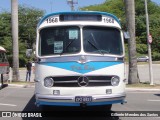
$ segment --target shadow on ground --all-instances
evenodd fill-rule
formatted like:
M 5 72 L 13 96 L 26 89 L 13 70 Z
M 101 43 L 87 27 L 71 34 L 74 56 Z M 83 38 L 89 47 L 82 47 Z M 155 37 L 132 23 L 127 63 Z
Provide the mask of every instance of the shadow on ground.
M 8 84 L 4 84 L 0 86 L 0 90 L 4 88 L 8 87 Z
M 160 94 L 153 94 L 156 96 L 160 97 Z
M 34 103 L 35 103 L 35 96 L 32 96 L 32 97 L 28 103 L 25 107 L 22 112 L 25 113 L 35 113 L 39 116 L 42 116 L 42 118 L 38 117 L 36 118 L 28 117 L 24 118 L 26 117 L 21 118 L 24 120 L 41 120 L 39 119 L 48 120 L 52 119 L 55 120 L 119 120 L 119 117 L 110 117 L 111 113 L 116 113 L 113 111 L 101 111 L 101 108 L 94 107 L 90 108 L 68 107 L 50 107 L 45 106 L 44 108 L 42 107 L 36 107 Z

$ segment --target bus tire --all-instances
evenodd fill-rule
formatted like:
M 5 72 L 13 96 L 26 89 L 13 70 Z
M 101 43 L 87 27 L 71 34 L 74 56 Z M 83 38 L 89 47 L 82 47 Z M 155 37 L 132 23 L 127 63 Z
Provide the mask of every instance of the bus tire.
M 111 111 L 112 105 L 113 104 L 108 104 L 110 105 L 106 105 L 102 107 L 102 111 Z
M 45 112 L 48 111 L 49 111 L 49 106 L 45 105 L 41 106 L 39 107 L 41 107 L 41 111 Z
M 108 104 L 110 105 L 106 105 L 106 110 L 109 111 L 111 110 L 112 106 L 112 104 Z

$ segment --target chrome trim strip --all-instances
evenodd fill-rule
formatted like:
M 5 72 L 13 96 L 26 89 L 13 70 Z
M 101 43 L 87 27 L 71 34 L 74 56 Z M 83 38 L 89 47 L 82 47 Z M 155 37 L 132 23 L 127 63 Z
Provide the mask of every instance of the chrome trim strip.
M 40 59 L 38 63 L 49 62 L 72 62 L 76 61 L 74 62 L 79 62 L 79 59 L 80 61 L 81 56 L 85 56 L 86 60 L 86 61 L 85 63 L 93 61 L 113 61 L 124 62 L 124 57 L 109 56 L 100 56 L 86 55 L 76 55 L 74 56 L 64 56 L 52 57 L 38 58 Z
M 103 83 L 107 82 L 111 82 L 111 80 L 89 80 L 89 82 L 99 82 L 97 83 L 101 82 L 105 82 Z
M 105 101 L 110 101 L 115 100 L 124 99 L 126 95 L 126 93 L 118 93 L 120 94 L 115 94 L 101 95 L 75 95 L 78 96 L 92 96 L 92 97 L 94 101 L 92 102 Z M 37 100 L 50 101 L 55 101 L 56 100 L 57 101 L 58 100 L 66 102 L 76 102 L 72 100 L 76 99 L 75 98 L 75 96 L 65 96 L 51 95 L 46 95 L 36 94 L 36 98 Z
M 45 100 L 73 100 L 75 98 L 72 96 L 59 96 L 55 95 L 57 96 L 51 95 L 46 95 L 36 94 L 36 98 L 38 99 Z
M 55 83 L 77 83 L 77 80 L 71 80 L 69 81 L 55 81 Z M 111 82 L 111 80 L 89 80 L 89 84 L 91 82 Z
M 77 83 L 77 80 L 71 80 L 69 81 L 55 81 L 55 83 Z

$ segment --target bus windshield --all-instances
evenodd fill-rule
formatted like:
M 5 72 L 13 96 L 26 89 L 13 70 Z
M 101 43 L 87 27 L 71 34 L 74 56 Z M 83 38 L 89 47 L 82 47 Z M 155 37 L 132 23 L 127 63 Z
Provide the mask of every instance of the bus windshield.
M 40 49 L 39 54 L 42 56 L 52 55 L 61 54 L 71 54 L 75 53 L 80 52 L 80 28 L 75 26 L 68 26 L 70 27 L 65 26 L 63 27 L 57 27 L 45 28 L 40 31 Z
M 39 54 L 39 55 L 43 56 L 54 55 L 60 54 L 58 55 L 67 54 L 74 54 L 80 52 L 82 47 L 81 44 L 80 31 L 80 27 L 76 26 L 65 26 L 61 27 L 53 27 L 45 28 L 40 31 Z M 103 55 L 105 54 L 118 55 L 122 55 L 123 53 L 122 41 L 121 40 L 120 30 L 115 28 L 106 27 L 90 26 L 84 26 L 83 28 L 82 26 L 83 46 L 84 52 L 91 54 L 99 54 Z
M 107 54 L 122 55 L 123 53 L 121 38 L 120 32 L 119 30 L 115 28 L 103 27 L 98 27 L 88 26 L 83 28 L 84 44 L 84 50 L 85 52 L 94 53 Z

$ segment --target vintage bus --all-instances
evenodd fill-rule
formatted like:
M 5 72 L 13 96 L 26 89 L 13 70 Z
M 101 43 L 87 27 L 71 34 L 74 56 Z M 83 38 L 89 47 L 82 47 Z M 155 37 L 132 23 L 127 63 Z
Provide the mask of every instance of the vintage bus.
M 9 64 L 8 60 L 6 56 L 6 51 L 1 45 L 0 48 L 0 87 L 2 87 L 4 82 L 6 82 L 9 78 Z
M 37 61 L 35 67 L 35 89 L 36 105 L 39 106 L 47 106 L 45 105 L 54 106 L 104 106 L 110 110 L 113 104 L 120 103 L 124 103 L 126 94 L 125 91 L 125 85 L 126 77 L 124 57 L 125 56 L 123 32 L 122 31 L 119 19 L 115 16 L 109 13 L 103 12 L 86 12 L 80 11 L 78 12 L 62 12 L 52 13 L 43 17 L 39 23 L 37 29 L 36 51 L 36 55 Z

